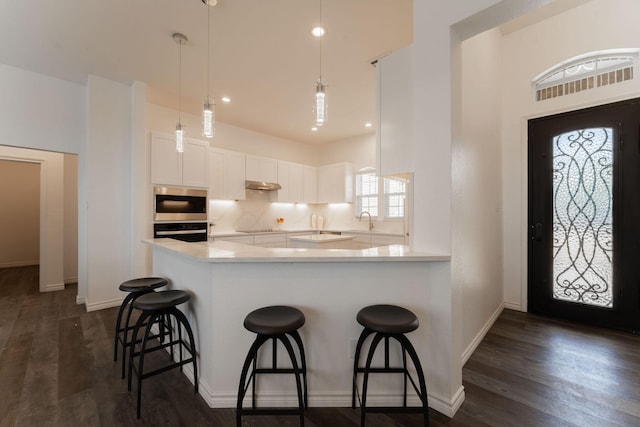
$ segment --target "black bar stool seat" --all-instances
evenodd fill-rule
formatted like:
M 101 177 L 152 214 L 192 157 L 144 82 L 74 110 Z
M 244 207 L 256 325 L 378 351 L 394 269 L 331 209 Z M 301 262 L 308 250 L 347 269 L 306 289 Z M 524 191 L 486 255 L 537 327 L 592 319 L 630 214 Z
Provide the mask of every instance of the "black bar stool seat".
M 126 351 L 130 345 L 129 334 L 133 327 L 130 323 L 131 316 L 133 309 L 133 303 L 138 297 L 151 292 L 168 284 L 167 280 L 160 277 L 143 277 L 125 281 L 119 285 L 119 290 L 128 293 L 120 306 L 117 317 L 116 323 L 114 345 L 114 361 L 117 361 L 118 353 L 118 343 L 122 344 L 122 379 L 125 375 Z M 122 323 L 122 318 L 126 308 L 127 312 L 124 325 Z
M 248 330 L 257 334 L 244 362 L 238 391 L 236 416 L 237 426 L 240 427 L 242 415 L 298 415 L 300 419 L 300 425 L 304 427 L 304 409 L 307 405 L 307 389 L 306 362 L 303 344 L 298 329 L 304 325 L 305 321 L 304 315 L 299 309 L 288 306 L 270 306 L 254 310 L 245 317 L 244 327 Z M 257 374 L 294 374 L 296 382 L 298 401 L 298 408 L 258 408 L 256 404 L 256 378 Z M 268 368 L 257 368 L 258 350 L 267 340 L 272 340 L 272 366 Z M 278 339 L 283 344 L 291 360 L 292 368 L 277 367 L 277 343 Z M 252 388 L 252 408 L 243 408 L 243 401 L 250 384 Z M 287 334 L 293 339 L 297 346 L 300 360 L 296 356 Z M 251 367 L 251 374 L 247 377 Z
M 182 370 L 183 365 L 192 363 L 193 369 L 194 388 L 196 395 L 198 391 L 198 377 L 195 339 L 190 325 L 185 315 L 176 306 L 189 301 L 190 296 L 187 292 L 180 290 L 164 290 L 166 291 L 151 292 L 140 296 L 133 303 L 133 307 L 142 311 L 133 330 L 129 355 L 128 391 L 131 391 L 133 374 L 137 376 L 137 417 L 140 418 L 142 381 L 148 378 L 178 367 Z M 162 366 L 147 372 L 144 371 L 144 360 L 146 354 L 168 348 L 170 352 L 170 362 Z M 177 345 L 179 356 L 175 361 L 173 347 Z M 157 324 L 160 331 L 153 336 L 152 327 Z M 189 358 L 183 358 L 183 349 L 188 350 Z M 183 329 L 187 333 L 188 341 L 183 340 Z M 159 338 L 159 343 L 150 345 L 154 338 Z M 138 335 L 144 326 L 142 337 L 138 339 Z M 137 367 L 134 362 L 138 356 Z M 173 333 L 177 331 L 177 339 Z M 171 321 L 175 319 L 175 324 Z
M 361 410 L 361 426 L 365 427 L 366 412 L 374 413 L 422 413 L 424 417 L 424 427 L 429 426 L 428 403 L 426 384 L 420 361 L 412 344 L 405 335 L 419 328 L 419 322 L 414 313 L 407 309 L 394 305 L 382 304 L 365 307 L 358 312 L 356 319 L 364 328 L 357 342 L 354 360 L 352 399 L 352 408 L 355 409 L 356 395 L 358 394 L 357 379 L 358 372 L 363 374 L 362 392 L 360 404 Z M 402 373 L 404 378 L 403 407 L 366 407 L 368 381 L 370 373 Z M 402 352 L 402 367 L 391 366 L 389 360 L 389 341 L 391 337 L 400 344 Z M 421 407 L 407 407 L 407 380 L 410 381 L 421 402 Z M 384 338 L 384 367 L 371 367 L 372 360 L 378 345 Z M 359 366 L 360 353 L 367 337 L 373 334 L 364 368 Z M 414 366 L 418 379 L 417 385 L 407 367 L 407 353 Z

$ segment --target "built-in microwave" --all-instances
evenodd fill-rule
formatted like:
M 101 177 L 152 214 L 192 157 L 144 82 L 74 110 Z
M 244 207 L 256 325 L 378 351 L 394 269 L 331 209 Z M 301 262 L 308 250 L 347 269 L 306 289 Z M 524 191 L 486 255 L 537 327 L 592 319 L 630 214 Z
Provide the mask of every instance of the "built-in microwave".
M 165 187 L 156 186 L 154 189 L 154 221 L 207 221 L 207 190 L 187 188 Z

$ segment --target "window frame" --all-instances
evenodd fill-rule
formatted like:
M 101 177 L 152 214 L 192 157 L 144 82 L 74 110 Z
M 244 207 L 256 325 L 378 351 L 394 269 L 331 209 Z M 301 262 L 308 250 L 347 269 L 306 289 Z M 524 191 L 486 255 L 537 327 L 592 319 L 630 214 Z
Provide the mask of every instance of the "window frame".
M 404 221 L 406 214 L 404 208 L 404 204 L 392 207 L 403 211 L 401 216 L 389 216 L 390 210 L 389 198 L 400 196 L 404 201 L 407 196 L 407 183 L 405 179 L 394 177 L 381 177 L 376 174 L 376 171 L 366 170 L 354 174 L 354 212 L 355 218 L 359 218 L 360 214 L 364 211 L 369 212 L 371 218 L 380 221 Z M 376 203 L 376 210 L 375 214 L 364 208 L 365 204 L 361 201 L 365 198 L 369 198 L 373 197 L 373 193 L 361 194 L 361 185 L 358 178 L 364 176 L 372 176 L 376 178 L 377 182 L 377 192 L 375 193 Z M 385 192 L 386 185 L 384 184 L 389 181 L 397 181 L 402 183 L 403 192 L 399 192 L 389 193 Z

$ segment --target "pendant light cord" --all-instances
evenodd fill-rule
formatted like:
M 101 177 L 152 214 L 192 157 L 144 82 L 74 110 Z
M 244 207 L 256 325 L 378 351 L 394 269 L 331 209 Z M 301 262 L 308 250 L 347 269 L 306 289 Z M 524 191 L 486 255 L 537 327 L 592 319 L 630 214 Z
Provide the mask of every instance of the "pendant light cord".
M 210 70 L 211 66 L 210 43 L 210 9 L 211 7 L 207 5 L 207 103 L 211 102 L 210 101 Z
M 322 37 L 320 37 L 319 44 L 319 82 L 322 83 Z M 320 23 L 320 27 L 324 29 L 322 22 L 322 0 L 319 0 L 319 7 Z
M 179 93 L 179 123 L 181 123 L 181 65 L 182 53 L 181 55 L 183 41 L 184 40 L 180 39 L 179 44 Z

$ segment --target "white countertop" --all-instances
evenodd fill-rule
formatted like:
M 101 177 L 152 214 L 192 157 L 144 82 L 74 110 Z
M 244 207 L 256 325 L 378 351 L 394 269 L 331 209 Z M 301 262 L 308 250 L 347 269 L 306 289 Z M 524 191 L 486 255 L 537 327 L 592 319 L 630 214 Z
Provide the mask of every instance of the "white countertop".
M 351 234 L 364 234 L 384 236 L 402 236 L 402 234 L 373 230 L 372 231 L 366 230 L 345 229 L 339 228 L 315 229 L 274 229 L 270 231 L 243 231 L 227 230 L 219 231 L 212 228 L 209 233 L 209 237 L 224 237 L 269 234 L 281 234 L 294 233 L 307 232 L 310 234 L 325 232 L 327 233 L 336 232 Z
M 287 237 L 291 240 L 296 240 L 305 242 L 320 243 L 340 241 L 351 240 L 355 237 L 351 235 L 339 234 L 311 234 L 309 235 L 291 236 Z
M 154 247 L 194 259 L 201 262 L 223 263 L 262 262 L 388 262 L 437 261 L 450 261 L 450 255 L 431 254 L 416 252 L 406 245 L 392 245 L 358 250 L 336 249 L 271 248 L 267 248 L 224 241 L 215 241 L 188 243 L 166 238 L 160 239 L 147 239 L 143 242 Z M 335 235 L 328 236 L 341 237 Z

